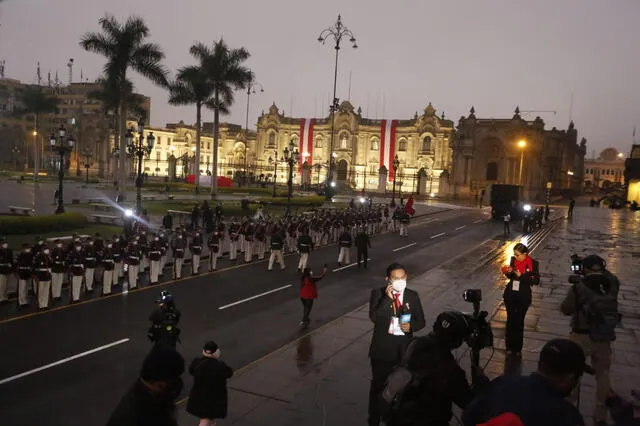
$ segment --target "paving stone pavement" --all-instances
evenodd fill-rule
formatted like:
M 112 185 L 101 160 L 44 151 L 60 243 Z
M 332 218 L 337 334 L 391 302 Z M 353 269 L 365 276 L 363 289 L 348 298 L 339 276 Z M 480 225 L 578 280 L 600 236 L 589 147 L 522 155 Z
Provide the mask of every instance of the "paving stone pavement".
M 503 374 L 505 367 L 504 331 L 506 314 L 501 300 L 505 282 L 498 268 L 509 260 L 514 245 L 521 241 L 533 248 L 532 256 L 540 261 L 542 277 L 541 287 L 535 289 L 533 304 L 527 316 L 522 371 L 525 375 L 535 370 L 540 349 L 549 339 L 568 336 L 570 320 L 559 312 L 559 305 L 569 288 L 567 280 L 571 253 L 582 255 L 597 253 L 607 259 L 609 269 L 619 277 L 622 283 L 620 302 L 624 325 L 614 346 L 612 382 L 616 390 L 627 396 L 631 387 L 640 387 L 640 308 L 638 304 L 640 287 L 639 270 L 640 242 L 636 239 L 640 225 L 640 215 L 629 212 L 587 208 L 576 208 L 573 221 L 561 219 L 532 235 L 507 241 L 497 237 L 418 277 L 409 277 L 409 286 L 418 291 L 423 303 L 428 326 L 419 335 L 427 333 L 437 313 L 447 310 L 471 311 L 471 306 L 462 300 L 462 291 L 468 288 L 480 288 L 483 292 L 483 308 L 489 312 L 495 337 L 493 350 L 484 349 L 481 354 L 481 362 L 489 378 Z M 240 371 L 230 382 L 230 412 L 228 418 L 220 423 L 247 426 L 268 424 L 279 426 L 345 424 L 365 424 L 366 418 L 370 368 L 367 356 L 372 326 L 368 318 L 368 306 L 363 306 Z M 581 386 L 581 410 L 587 418 L 593 411 L 595 390 L 593 378 L 586 377 Z M 464 345 L 457 353 L 462 367 L 469 371 L 468 349 Z M 193 424 L 193 419 L 181 409 L 180 425 Z

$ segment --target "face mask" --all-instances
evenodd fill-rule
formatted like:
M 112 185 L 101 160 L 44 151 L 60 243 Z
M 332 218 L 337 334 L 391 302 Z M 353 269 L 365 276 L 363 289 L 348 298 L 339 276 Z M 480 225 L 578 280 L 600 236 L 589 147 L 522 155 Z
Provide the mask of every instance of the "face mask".
M 77 248 L 76 246 L 76 251 L 79 251 L 77 252 L 81 251 L 82 247 L 78 246 Z
M 25 253 L 30 253 L 31 251 L 31 249 L 25 249 L 25 251 L 24 249 Z
M 312 276 L 313 276 L 313 271 L 309 271 L 309 275 Z
M 137 242 L 133 242 L 133 246 L 136 246 L 137 244 Z
M 62 246 L 62 244 L 57 244 L 56 247 L 61 248 Z
M 183 238 L 181 234 L 180 236 L 179 234 L 178 239 L 182 239 Z
M 108 244 L 107 247 L 108 248 L 112 248 L 112 244 Z
M 155 241 L 159 241 L 159 238 L 157 237 L 156 236 Z
M 406 287 L 407 283 L 406 280 L 394 280 L 396 281 L 392 281 L 392 286 L 393 290 L 400 293 L 404 291 Z
M 197 233 L 196 232 L 196 236 L 199 236 L 201 234 Z
M 2 246 L 2 248 L 7 248 L 8 246 L 8 244 L 7 243 L 3 243 Z
M 47 255 L 51 252 L 47 249 L 45 251 L 44 249 L 44 254 Z
M 39 245 L 43 245 L 44 241 L 41 240 L 39 241 L 38 242 Z
M 94 244 L 93 240 L 92 242 L 89 243 L 89 245 L 93 246 Z
M 139 236 L 136 236 L 135 240 L 136 239 L 137 242 L 140 238 Z

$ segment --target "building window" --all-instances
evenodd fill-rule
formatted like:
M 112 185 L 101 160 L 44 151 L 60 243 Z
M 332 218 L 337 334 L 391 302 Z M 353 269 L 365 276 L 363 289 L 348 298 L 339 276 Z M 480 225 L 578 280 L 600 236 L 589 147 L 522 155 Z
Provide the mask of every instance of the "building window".
M 275 148 L 276 146 L 276 136 L 273 132 L 268 135 L 268 144 L 267 144 L 269 148 Z
M 340 137 L 340 146 L 339 144 L 340 149 L 348 149 L 348 135 L 345 133 L 343 133 Z
M 156 137 L 157 145 L 160 146 L 162 145 L 162 140 L 160 136 L 158 136 Z
M 156 160 L 159 161 L 161 160 L 161 153 L 160 151 L 156 151 Z
M 431 142 L 432 140 L 430 136 L 426 136 L 423 138 L 422 145 L 422 151 L 426 152 L 431 151 Z
M 378 139 L 375 138 L 371 140 L 371 150 L 375 151 L 379 150 L 379 143 Z
M 404 139 L 403 139 L 399 141 L 399 151 L 406 151 L 407 149 L 407 141 Z
M 171 145 L 171 139 L 169 136 L 167 139 L 167 145 Z
M 207 150 L 210 150 L 211 148 L 211 142 L 207 142 Z
M 317 137 L 315 141 L 315 148 L 323 148 L 323 141 L 321 137 Z

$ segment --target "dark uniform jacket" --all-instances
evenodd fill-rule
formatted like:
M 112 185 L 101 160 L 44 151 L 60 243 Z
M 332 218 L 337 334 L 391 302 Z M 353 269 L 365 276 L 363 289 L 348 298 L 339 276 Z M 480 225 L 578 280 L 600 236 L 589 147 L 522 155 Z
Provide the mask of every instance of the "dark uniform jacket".
M 65 260 L 66 256 L 63 247 L 56 247 L 51 251 L 52 265 L 52 272 L 57 273 L 64 273 L 65 269 Z
M 214 233 L 213 232 L 209 238 L 208 237 L 207 245 L 211 253 L 218 253 L 219 249 L 219 242 L 220 240 L 218 236 L 217 232 Z
M 154 261 L 158 261 L 161 259 L 162 255 L 162 243 L 159 238 L 156 242 L 155 238 L 151 243 L 150 242 L 148 255 L 150 260 Z
M 340 235 L 339 240 L 340 247 L 350 248 L 352 244 L 352 238 L 349 232 L 345 231 Z
M 83 248 L 84 261 L 85 267 L 93 269 L 97 267 L 98 264 L 97 253 L 96 249 L 94 245 L 88 245 Z
M 302 235 L 298 238 L 297 243 L 297 248 L 300 253 L 310 253 L 313 249 L 313 242 L 311 238 L 307 235 Z
M 40 251 L 34 258 L 34 271 L 36 276 L 38 280 L 43 281 L 51 281 L 51 273 L 50 269 L 52 265 L 52 261 L 49 255 L 44 254 L 44 251 Z
M 114 248 L 105 247 L 102 252 L 101 260 L 102 264 L 103 267 L 105 271 L 113 271 L 115 268 L 115 253 L 113 249 Z
M 371 245 L 369 237 L 366 233 L 362 232 L 361 232 L 356 235 L 355 242 L 356 246 L 358 250 L 366 252 L 368 248 L 371 248 Z
M 32 253 L 23 251 L 17 255 L 16 261 L 17 273 L 18 277 L 22 280 L 27 280 L 31 278 L 33 271 L 33 261 L 34 257 Z
M 126 263 L 129 265 L 140 265 L 142 254 L 142 252 L 139 246 L 131 244 L 127 247 L 126 254 Z
M 195 234 L 191 242 L 190 246 L 190 250 L 193 255 L 200 255 L 202 252 L 204 242 L 202 237 L 201 234 Z
M 189 369 L 190 374 L 194 377 L 194 382 L 190 394 L 187 406 L 187 411 L 191 414 L 200 418 L 215 419 L 222 419 L 226 417 L 228 399 L 226 382 L 233 374 L 233 370 L 223 362 L 217 359 L 204 356 L 193 360 Z
M 182 238 L 178 238 L 174 239 L 172 246 L 173 256 L 175 258 L 181 259 L 184 258 L 186 245 L 185 239 L 184 237 Z
M 9 248 L 0 248 L 0 274 L 10 274 L 13 270 L 14 260 L 13 251 Z
M 84 274 L 84 257 L 82 251 L 78 251 L 74 249 L 69 254 L 67 259 L 67 263 L 73 276 L 80 276 Z
M 282 249 L 284 245 L 284 240 L 281 234 L 282 233 L 277 233 L 271 236 L 270 246 L 271 250 L 282 250 Z

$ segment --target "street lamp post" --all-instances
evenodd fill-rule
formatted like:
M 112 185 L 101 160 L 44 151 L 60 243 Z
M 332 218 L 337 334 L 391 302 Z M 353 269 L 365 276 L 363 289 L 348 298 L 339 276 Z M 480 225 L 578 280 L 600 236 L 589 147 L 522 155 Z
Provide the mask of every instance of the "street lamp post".
M 395 207 L 395 194 L 396 182 L 397 170 L 399 167 L 399 163 L 400 163 L 397 155 L 396 155 L 393 162 L 392 166 L 394 171 L 393 183 L 392 196 L 392 200 L 391 205 Z
M 522 185 L 522 178 L 523 164 L 523 160 L 524 150 L 527 144 L 525 140 L 520 140 L 518 143 L 518 147 L 520 148 L 521 152 L 520 159 L 519 174 L 518 185 Z
M 84 165 L 86 172 L 85 182 L 87 186 L 89 183 L 89 169 L 92 165 L 92 161 L 90 149 L 86 148 L 83 153 L 85 158 Z
M 315 167 L 317 174 L 317 181 L 318 189 L 319 191 L 320 183 L 320 173 L 322 168 L 322 164 L 321 163 L 317 163 L 316 165 L 315 163 Z
M 258 88 L 261 94 L 265 91 L 262 85 L 254 79 L 253 73 L 251 73 L 251 79 L 247 87 L 247 102 L 246 115 L 245 132 L 244 155 L 243 165 L 244 171 L 244 178 L 245 186 L 248 186 L 247 163 L 247 152 L 249 129 L 248 130 L 249 121 L 249 116 L 250 98 L 251 94 L 255 94 Z
M 275 198 L 276 196 L 277 171 L 278 165 L 278 154 L 277 150 L 274 150 L 274 152 L 275 158 L 269 157 L 268 160 L 269 164 L 273 164 L 274 166 L 273 184 L 273 188 L 272 197 Z
M 65 212 L 63 202 L 63 184 L 65 164 L 65 156 L 73 150 L 76 141 L 71 135 L 65 139 L 66 130 L 63 124 L 58 130 L 58 135 L 56 136 L 53 132 L 50 138 L 50 148 L 59 155 L 58 188 L 57 206 L 55 214 L 61 214 Z
M 136 197 L 136 213 L 140 214 L 142 210 L 141 205 L 141 190 L 143 181 L 142 166 L 143 158 L 153 150 L 155 139 L 153 132 L 149 132 L 146 138 L 146 144 L 145 146 L 144 131 L 144 120 L 141 118 L 138 123 L 138 138 L 136 142 L 133 129 L 129 129 L 125 137 L 125 140 L 129 154 L 137 157 L 138 161 L 136 183 L 136 188 L 137 192 Z
M 354 34 L 348 28 L 344 26 L 339 15 L 336 23 L 332 26 L 323 30 L 318 37 L 318 42 L 325 44 L 326 40 L 330 38 L 334 39 L 335 58 L 333 92 L 333 100 L 330 107 L 331 119 L 331 131 L 329 149 L 329 165 L 326 190 L 327 199 L 331 199 L 332 193 L 333 169 L 333 159 L 331 156 L 333 150 L 335 127 L 335 115 L 339 106 L 339 100 L 336 96 L 338 61 L 340 46 L 343 37 L 348 37 L 354 49 L 358 47 Z
M 288 168 L 288 182 L 287 180 L 288 190 L 287 200 L 288 206 L 287 208 L 289 212 L 290 206 L 292 193 L 293 179 L 293 170 L 298 161 L 299 156 L 299 152 L 293 139 L 291 139 L 288 147 L 285 147 L 283 153 L 283 161 L 287 164 Z

